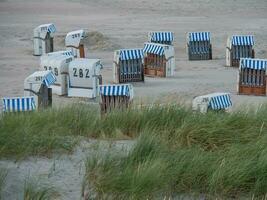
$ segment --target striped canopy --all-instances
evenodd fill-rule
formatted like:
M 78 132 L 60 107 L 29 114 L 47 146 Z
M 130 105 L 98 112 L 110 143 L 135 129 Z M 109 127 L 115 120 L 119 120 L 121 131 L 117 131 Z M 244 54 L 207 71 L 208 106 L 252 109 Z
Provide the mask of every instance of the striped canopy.
M 31 82 L 36 82 L 40 83 L 40 82 L 48 87 L 49 86 L 55 83 L 56 82 L 56 78 L 54 74 L 50 71 L 49 70 L 45 71 L 37 71 L 32 74 L 28 77 L 27 77 L 26 81 L 27 80 Z
M 126 60 L 139 59 L 144 57 L 143 49 L 121 49 L 120 52 L 120 60 Z
M 232 44 L 235 45 L 254 45 L 254 36 L 250 35 L 245 36 L 245 35 L 243 36 L 239 35 L 235 35 L 233 36 L 232 37 Z
M 35 101 L 33 96 L 30 96 L 26 97 L 10 97 L 12 98 L 6 97 L 2 99 L 3 105 L 3 112 L 12 112 L 27 111 L 31 111 L 36 109 L 36 106 Z
M 210 41 L 210 32 L 190 32 L 188 33 L 189 41 L 193 42 L 204 41 Z
M 240 61 L 240 68 L 246 68 L 260 70 L 266 70 L 267 66 L 267 59 L 259 59 L 245 58 L 241 58 Z
M 217 95 L 211 96 L 208 107 L 214 110 L 226 109 L 227 108 L 231 106 L 232 106 L 231 97 L 230 99 L 230 94 L 224 93 L 220 94 L 219 92 Z
M 162 55 L 160 56 L 164 55 L 164 46 L 160 45 L 162 44 L 152 43 L 145 43 L 145 45 L 143 51 L 146 53 L 150 53 L 158 55 Z
M 49 86 L 55 83 L 56 82 L 56 78 L 54 74 L 53 73 L 49 71 L 51 73 L 46 74 L 43 78 L 43 84 L 46 84 L 44 85 Z
M 151 32 L 151 42 L 172 42 L 174 40 L 174 36 L 173 32 Z
M 132 88 L 130 84 L 119 84 L 115 85 L 100 85 L 100 94 L 103 96 L 131 96 L 131 90 Z

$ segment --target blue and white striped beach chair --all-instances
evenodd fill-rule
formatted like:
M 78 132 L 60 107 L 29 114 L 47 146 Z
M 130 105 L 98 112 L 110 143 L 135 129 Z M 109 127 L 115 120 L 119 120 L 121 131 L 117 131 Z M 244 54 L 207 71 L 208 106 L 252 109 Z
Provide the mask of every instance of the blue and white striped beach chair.
M 144 75 L 143 62 L 144 54 L 143 49 L 137 48 L 133 49 L 124 49 L 116 50 L 114 53 L 113 71 L 114 75 L 114 82 L 117 83 L 137 82 L 144 81 Z
M 174 37 L 174 33 L 172 32 L 160 31 L 156 31 L 158 32 L 149 32 L 148 37 L 148 42 L 156 43 L 169 45 L 173 45 Z
M 100 104 L 102 113 L 105 113 L 112 110 L 112 109 L 117 108 L 121 109 L 122 108 L 127 108 L 130 104 L 133 98 L 133 86 L 130 84 L 113 84 L 109 85 L 101 85 L 100 88 Z
M 226 54 L 226 66 L 234 66 L 238 67 L 239 65 L 240 58 L 254 58 L 255 56 L 254 50 L 253 47 L 255 43 L 254 40 L 254 36 L 250 35 L 234 35 L 230 37 L 229 37 L 227 41 Z
M 212 59 L 212 49 L 210 36 L 210 32 L 190 32 L 189 31 L 187 40 L 188 40 L 187 46 L 188 48 L 188 54 L 189 60 L 207 60 Z
M 232 105 L 232 103 L 231 98 L 229 93 L 212 93 L 205 95 L 196 97 L 193 99 L 192 106 L 193 110 L 199 111 L 203 113 L 205 113 L 209 110 L 219 111 L 220 110 L 225 110 L 229 109 Z
M 6 97 L 2 98 L 2 102 L 3 112 L 15 112 L 28 111 L 32 111 L 36 109 L 36 106 L 35 101 L 33 96 L 30 96 L 26 97 Z

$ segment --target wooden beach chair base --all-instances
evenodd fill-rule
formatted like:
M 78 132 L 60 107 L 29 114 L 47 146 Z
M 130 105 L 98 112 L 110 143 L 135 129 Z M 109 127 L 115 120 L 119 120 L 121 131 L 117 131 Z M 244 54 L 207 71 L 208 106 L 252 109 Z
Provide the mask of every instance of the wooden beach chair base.
M 115 109 L 121 110 L 126 109 L 129 107 L 130 103 L 130 98 L 126 96 L 101 96 L 101 98 L 102 102 L 100 103 L 101 113 L 102 114 L 104 114 L 110 112 Z
M 239 87 L 238 94 L 243 95 L 249 95 L 262 96 L 266 96 L 266 86 L 251 86 L 243 85 L 239 85 Z

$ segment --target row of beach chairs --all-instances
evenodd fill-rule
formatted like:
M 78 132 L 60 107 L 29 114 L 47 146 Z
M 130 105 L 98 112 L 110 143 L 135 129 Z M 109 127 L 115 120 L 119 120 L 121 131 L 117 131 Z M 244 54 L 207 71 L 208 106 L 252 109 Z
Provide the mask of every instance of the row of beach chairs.
M 53 52 L 53 36 L 56 31 L 54 24 L 45 24 L 37 27 L 34 31 L 34 55 L 43 55 L 41 59 L 41 69 L 40 73 L 50 73 L 54 78 L 50 85 L 43 83 L 44 77 L 39 77 L 40 81 L 35 88 L 30 88 L 26 97 L 7 98 L 3 98 L 4 111 L 21 111 L 30 110 L 51 105 L 52 99 L 52 92 L 61 95 L 94 98 L 99 95 L 100 97 L 100 106 L 102 113 L 108 112 L 113 108 L 128 108 L 133 99 L 133 86 L 128 82 L 143 82 L 145 76 L 169 77 L 174 75 L 175 63 L 175 56 L 173 43 L 175 35 L 171 32 L 149 32 L 147 41 L 142 48 L 126 49 L 122 49 L 114 51 L 113 70 L 113 77 L 115 84 L 102 85 L 102 78 L 96 65 L 100 60 L 85 58 L 84 47 L 83 40 L 85 36 L 85 30 L 72 31 L 67 34 L 65 40 L 66 50 L 57 52 Z M 253 59 L 255 55 L 253 47 L 254 43 L 254 36 L 232 36 L 227 40 L 226 59 L 227 66 L 239 66 L 238 82 L 238 93 L 243 94 L 266 95 L 266 60 Z M 209 32 L 192 32 L 188 33 L 187 44 L 188 56 L 189 60 L 207 60 L 212 59 L 212 52 L 211 37 Z M 209 109 L 216 110 L 226 109 L 232 105 L 229 93 L 214 93 L 194 99 L 193 103 L 193 107 L 199 110 L 205 110 Z M 24 104 L 22 99 L 31 99 L 31 106 L 20 108 Z M 98 71 L 97 73 L 89 74 L 89 71 Z

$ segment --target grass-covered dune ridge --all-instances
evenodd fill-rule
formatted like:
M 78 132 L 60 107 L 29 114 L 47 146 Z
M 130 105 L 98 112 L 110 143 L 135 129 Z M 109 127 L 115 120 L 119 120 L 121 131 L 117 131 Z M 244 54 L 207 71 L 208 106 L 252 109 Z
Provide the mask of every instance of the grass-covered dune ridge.
M 80 140 L 87 138 L 117 139 L 128 138 L 126 139 L 137 138 L 136 145 L 128 153 L 122 152 L 118 154 L 110 153 L 104 154 L 103 152 L 89 157 L 86 162 L 86 172 L 84 180 L 84 189 L 93 186 L 101 200 L 106 197 L 116 199 L 139 199 L 169 196 L 179 193 L 192 193 L 210 195 L 212 199 L 214 196 L 238 198 L 242 196 L 250 197 L 254 196 L 263 197 L 267 192 L 267 106 L 263 105 L 257 109 L 235 111 L 231 113 L 211 112 L 204 114 L 192 112 L 189 108 L 181 106 L 156 106 L 148 108 L 130 109 L 126 111 L 115 111 L 100 118 L 98 108 L 85 105 L 73 105 L 68 107 L 29 113 L 14 113 L 3 115 L 0 119 L 0 158 L 13 156 L 18 158 L 30 155 L 48 155 L 55 151 L 71 152 Z
M 267 191 L 267 136 L 265 134 L 250 142 L 237 142 L 227 145 L 227 147 L 215 151 L 205 150 L 200 145 L 184 146 L 178 146 L 172 149 L 165 140 L 151 132 L 145 132 L 139 138 L 135 146 L 130 152 L 125 155 L 115 155 L 111 153 L 103 154 L 98 154 L 88 157 L 86 163 L 85 188 L 93 185 L 99 199 L 131 199 L 162 199 L 166 198 L 175 199 L 181 194 L 194 194 L 198 200 L 198 195 L 204 195 L 208 199 L 239 199 L 243 198 L 248 199 L 254 199 L 251 197 L 257 197 L 257 199 L 265 199 Z
M 267 130 L 267 106 L 265 105 L 257 109 L 257 111 L 252 110 L 248 111 L 238 111 L 231 113 L 217 113 L 211 112 L 205 115 L 199 113 L 195 113 L 188 109 L 182 106 L 169 106 L 163 107 L 155 106 L 151 108 L 133 109 L 126 111 L 116 111 L 101 118 L 98 109 L 94 107 L 86 105 L 73 105 L 68 107 L 29 113 L 12 113 L 3 115 L 0 119 L 0 157 L 16 155 L 16 156 L 48 154 L 55 150 L 71 151 L 80 139 L 80 136 L 98 138 L 132 138 L 136 137 L 143 131 L 149 131 L 161 137 L 161 139 L 169 143 L 169 146 L 174 148 L 182 146 L 197 146 L 204 150 L 214 150 L 224 148 L 231 144 L 236 143 L 245 144 L 256 140 L 266 134 Z

